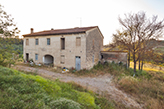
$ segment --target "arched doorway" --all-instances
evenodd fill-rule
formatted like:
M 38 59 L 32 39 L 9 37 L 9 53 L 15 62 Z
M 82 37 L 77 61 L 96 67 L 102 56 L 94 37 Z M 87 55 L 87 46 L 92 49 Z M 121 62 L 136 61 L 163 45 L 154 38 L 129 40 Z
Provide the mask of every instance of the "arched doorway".
M 43 58 L 43 62 L 45 65 L 49 65 L 54 63 L 54 57 L 50 55 L 45 55 Z

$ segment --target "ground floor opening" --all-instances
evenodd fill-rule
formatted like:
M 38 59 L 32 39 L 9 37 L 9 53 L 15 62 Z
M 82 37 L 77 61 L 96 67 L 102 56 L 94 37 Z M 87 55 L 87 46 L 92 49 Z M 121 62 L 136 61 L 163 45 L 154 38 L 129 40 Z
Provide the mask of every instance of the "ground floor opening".
M 43 63 L 46 65 L 50 65 L 54 63 L 54 57 L 51 55 L 45 55 L 43 58 Z

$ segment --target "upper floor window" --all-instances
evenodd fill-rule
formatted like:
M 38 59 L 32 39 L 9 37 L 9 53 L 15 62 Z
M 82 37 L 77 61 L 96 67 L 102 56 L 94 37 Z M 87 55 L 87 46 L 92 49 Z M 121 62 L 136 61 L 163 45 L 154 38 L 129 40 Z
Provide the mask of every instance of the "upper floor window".
M 50 38 L 47 38 L 47 45 L 50 45 Z
M 35 39 L 35 45 L 39 45 L 39 40 L 37 39 Z
M 29 39 L 26 39 L 26 45 L 29 45 Z
M 76 37 L 76 46 L 81 46 L 81 37 Z
M 61 49 L 64 50 L 65 48 L 65 38 L 61 38 Z
M 94 48 L 94 39 L 92 42 L 93 50 Z

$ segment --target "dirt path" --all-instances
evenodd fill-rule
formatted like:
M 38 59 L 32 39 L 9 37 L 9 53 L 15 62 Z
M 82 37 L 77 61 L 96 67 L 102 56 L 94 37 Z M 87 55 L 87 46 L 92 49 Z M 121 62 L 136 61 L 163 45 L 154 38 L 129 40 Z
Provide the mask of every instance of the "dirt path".
M 86 77 L 76 76 L 72 74 L 67 74 L 57 73 L 50 71 L 46 71 L 48 70 L 41 69 L 30 67 L 18 65 L 13 68 L 21 71 L 34 72 L 40 75 L 54 79 L 58 79 L 57 78 L 61 81 L 66 82 L 74 81 L 75 83 L 79 84 L 84 87 L 93 91 L 100 94 L 106 94 L 110 96 L 114 101 L 120 102 L 124 104 L 128 107 L 135 108 L 142 108 L 134 99 L 125 93 L 115 87 L 115 86 L 112 82 L 112 76 L 109 75 L 109 74 L 97 76 L 98 77 Z

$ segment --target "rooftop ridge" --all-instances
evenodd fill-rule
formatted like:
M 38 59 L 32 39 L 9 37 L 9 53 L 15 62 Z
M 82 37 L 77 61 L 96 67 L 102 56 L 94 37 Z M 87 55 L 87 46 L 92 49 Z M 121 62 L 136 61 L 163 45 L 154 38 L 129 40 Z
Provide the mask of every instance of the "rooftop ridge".
M 53 35 L 68 34 L 83 33 L 84 33 L 88 30 L 99 27 L 97 26 L 92 26 L 88 27 L 77 27 L 73 28 L 59 29 L 55 29 L 51 30 L 53 29 L 41 31 L 37 32 L 35 32 L 28 34 L 23 35 L 24 37 L 29 36 L 40 36 L 38 35 L 42 36 L 49 35 Z

